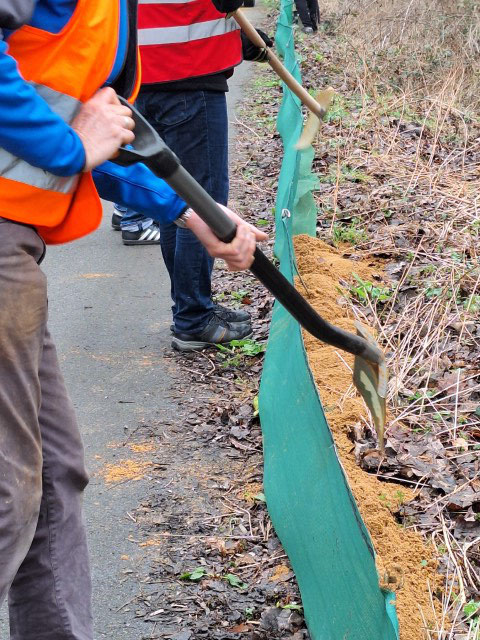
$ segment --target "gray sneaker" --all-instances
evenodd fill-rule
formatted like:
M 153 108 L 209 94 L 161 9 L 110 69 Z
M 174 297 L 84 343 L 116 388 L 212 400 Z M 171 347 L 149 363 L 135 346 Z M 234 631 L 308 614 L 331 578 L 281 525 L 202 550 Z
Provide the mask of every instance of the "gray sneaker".
M 251 315 L 247 311 L 239 309 L 237 310 L 233 310 L 219 304 L 214 304 L 214 313 L 218 316 L 223 320 L 231 324 L 247 323 L 251 323 Z M 173 322 L 170 326 L 170 330 L 172 334 L 175 333 L 175 328 Z
M 197 334 L 190 334 L 179 332 L 174 332 L 171 345 L 175 349 L 181 351 L 191 351 L 202 350 L 210 346 L 217 344 L 225 344 L 233 340 L 240 340 L 249 337 L 252 333 L 252 328 L 250 323 L 237 323 L 233 324 L 226 321 L 214 313 L 204 329 Z
M 214 304 L 214 312 L 221 318 L 226 321 L 230 323 L 244 323 L 251 322 L 251 318 L 250 314 L 246 311 L 242 309 L 230 309 L 222 305 L 218 304 Z

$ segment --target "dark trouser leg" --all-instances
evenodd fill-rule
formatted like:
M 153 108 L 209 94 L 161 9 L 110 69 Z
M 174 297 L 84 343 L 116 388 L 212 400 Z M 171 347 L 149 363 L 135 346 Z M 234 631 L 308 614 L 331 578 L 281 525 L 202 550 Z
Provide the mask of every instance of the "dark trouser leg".
M 25 227 L 0 220 L 0 601 L 4 599 L 12 582 L 32 543 L 37 523 L 42 492 L 42 457 L 40 432 L 38 417 L 41 395 L 38 371 L 43 348 L 43 339 L 47 315 L 46 281 L 37 264 L 43 253 L 43 244 L 34 231 Z
M 226 205 L 228 197 L 228 124 L 225 94 L 220 92 L 202 91 L 170 92 L 151 91 L 140 96 L 138 102 L 140 109 L 172 150 L 176 153 L 183 165 L 216 201 Z M 174 318 L 176 330 L 193 334 L 198 332 L 206 325 L 212 314 L 213 306 L 211 299 L 211 276 L 213 261 L 200 243 L 190 231 L 178 229 L 174 224 L 160 225 L 162 234 L 161 239 L 162 252 L 171 279 L 174 296 Z
M 28 523 L 15 512 L 0 513 L 0 592 L 2 597 L 11 582 L 9 600 L 11 640 L 93 640 L 90 604 L 90 579 L 85 534 L 81 513 L 81 496 L 87 481 L 83 458 L 83 450 L 72 406 L 67 395 L 54 348 L 46 327 L 47 304 L 45 279 L 36 262 L 43 252 L 43 244 L 32 229 L 10 223 L 0 223 L 0 344 L 10 356 L 8 364 L 0 357 L 0 450 L 13 465 L 12 472 L 0 477 L 0 494 L 10 493 L 17 508 L 28 500 L 34 503 Z M 9 563 L 4 551 L 5 546 L 12 549 L 14 561 Z M 16 531 L 18 541 L 15 546 L 11 539 Z M 26 479 L 19 481 L 18 468 Z M 13 406 L 9 412 L 8 397 Z M 2 570 L 6 564 L 8 573 Z
M 308 7 L 312 24 L 312 29 L 317 30 L 320 17 L 319 13 L 319 9 L 318 0 L 308 0 Z
M 309 8 L 309 4 L 307 4 L 307 0 L 295 0 L 295 4 L 302 23 L 304 27 L 309 27 L 313 28 L 316 26 L 312 21 Z
M 213 313 L 213 303 L 211 297 L 211 277 L 213 266 L 213 261 L 193 233 L 186 229 L 172 228 L 172 225 L 160 225 L 161 234 L 162 254 L 166 254 L 166 248 L 162 241 L 162 237 L 167 233 L 175 233 L 175 246 L 173 259 L 174 265 L 171 277 L 173 284 L 172 288 L 174 292 L 173 318 L 176 331 L 192 334 L 199 333 L 207 324 Z
M 91 604 L 91 586 L 87 544 L 82 513 L 82 495 L 88 479 L 84 464 L 83 448 L 72 405 L 68 396 L 59 367 L 56 351 L 47 330 L 39 373 L 42 393 L 39 421 L 42 441 L 43 463 L 43 494 L 37 527 L 32 545 L 13 582 L 9 596 L 11 640 L 89 640 L 93 639 Z
M 171 297 L 173 302 L 172 309 L 172 315 L 174 319 L 176 315 L 176 304 L 175 281 L 174 277 L 177 234 L 178 227 L 174 224 L 160 224 L 161 233 L 160 240 L 161 249 L 164 262 L 170 277 L 171 291 Z

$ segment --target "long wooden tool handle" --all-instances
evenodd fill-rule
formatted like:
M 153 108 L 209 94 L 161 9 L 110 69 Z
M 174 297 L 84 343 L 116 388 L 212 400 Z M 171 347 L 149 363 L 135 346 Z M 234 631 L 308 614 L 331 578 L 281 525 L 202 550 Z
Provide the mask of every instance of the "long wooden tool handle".
M 325 110 L 304 88 L 285 67 L 279 59 L 265 43 L 254 27 L 240 9 L 237 9 L 232 15 L 248 39 L 256 46 L 267 51 L 268 61 L 270 65 L 277 74 L 308 109 L 321 119 L 325 114 Z

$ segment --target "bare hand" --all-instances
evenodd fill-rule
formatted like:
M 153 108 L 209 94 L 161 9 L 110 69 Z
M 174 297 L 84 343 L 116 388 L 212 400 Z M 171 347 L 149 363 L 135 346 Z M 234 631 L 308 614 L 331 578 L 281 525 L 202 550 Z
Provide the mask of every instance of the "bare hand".
M 231 243 L 224 243 L 219 240 L 205 223 L 193 212 L 187 222 L 187 227 L 193 231 L 212 257 L 223 259 L 227 264 L 230 271 L 238 271 L 248 269 L 253 261 L 253 256 L 257 241 L 263 241 L 268 238 L 267 234 L 257 229 L 253 226 L 247 223 L 235 213 L 226 207 L 220 205 L 224 212 L 237 223 L 237 231 L 236 236 Z
M 135 137 L 133 133 L 134 123 L 131 110 L 120 103 L 114 90 L 110 88 L 102 88 L 92 98 L 83 104 L 78 113 L 70 125 L 79 136 L 84 146 L 86 158 L 84 171 L 89 171 L 106 161 L 114 157 L 120 147 L 133 141 Z

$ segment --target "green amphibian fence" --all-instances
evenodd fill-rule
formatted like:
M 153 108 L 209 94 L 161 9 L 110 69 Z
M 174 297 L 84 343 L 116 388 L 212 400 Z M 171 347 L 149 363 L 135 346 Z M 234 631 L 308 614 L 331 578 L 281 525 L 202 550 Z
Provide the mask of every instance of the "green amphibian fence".
M 260 393 L 260 417 L 264 436 L 265 490 L 269 512 L 276 531 L 290 559 L 300 587 L 307 625 L 313 640 L 398 640 L 398 624 L 394 607 L 389 604 L 394 595 L 380 591 L 375 565 L 373 545 L 356 506 L 340 463 L 308 363 L 298 323 L 277 303 L 274 310 Z M 316 181 L 310 172 L 314 149 L 299 153 L 293 147 L 302 129 L 302 116 L 298 99 L 284 86 L 284 96 L 277 126 L 284 143 L 284 159 L 280 176 L 276 209 L 276 255 L 281 259 L 281 271 L 292 281 L 294 269 L 294 258 L 291 236 L 300 233 L 315 235 L 316 211 L 312 191 Z M 276 36 L 277 47 L 288 69 L 300 80 L 300 73 L 294 50 L 294 32 L 292 26 L 292 0 L 282 0 Z

